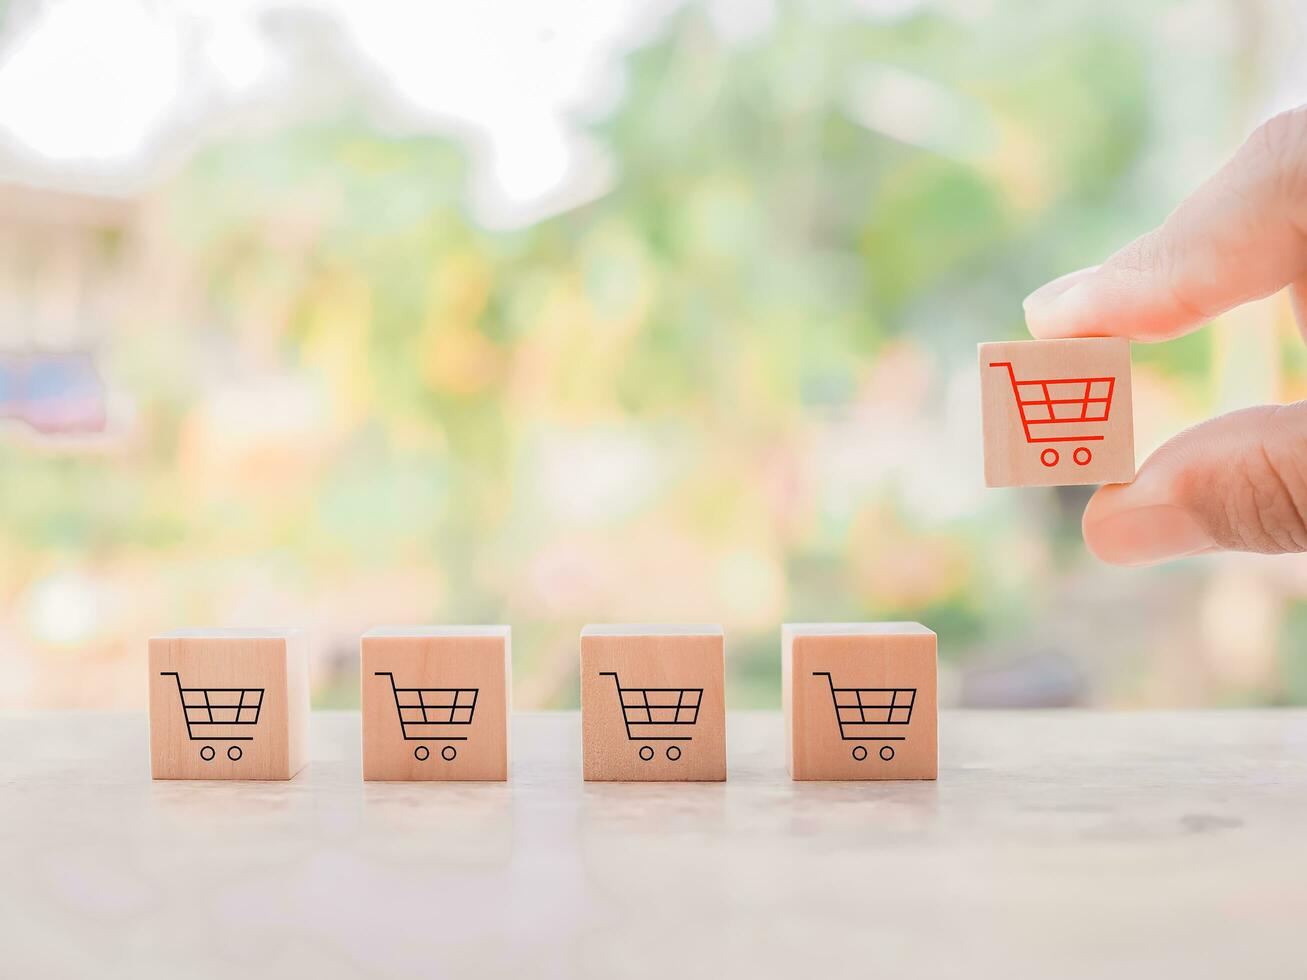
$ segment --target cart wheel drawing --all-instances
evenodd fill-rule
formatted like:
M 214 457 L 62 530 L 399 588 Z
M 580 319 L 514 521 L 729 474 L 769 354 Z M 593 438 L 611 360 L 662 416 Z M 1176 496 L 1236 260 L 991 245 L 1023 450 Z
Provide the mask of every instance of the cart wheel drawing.
M 414 753 L 415 758 L 419 761 L 425 761 L 429 758 L 430 752 L 427 746 L 422 745 L 415 748 Z
M 200 748 L 200 756 L 203 761 L 212 761 L 216 754 L 214 748 L 211 746 L 207 745 Z
M 894 747 L 886 745 L 880 749 L 879 754 L 880 758 L 884 761 L 889 761 L 893 759 L 895 754 Z
M 239 761 L 243 755 L 242 749 L 238 746 L 232 745 L 234 746 L 229 747 L 226 754 L 230 761 Z
M 680 759 L 682 754 L 681 750 L 679 746 L 671 745 L 666 750 L 666 756 L 671 761 L 676 761 Z
M 457 751 L 455 747 L 451 745 L 447 745 L 441 749 L 441 757 L 446 761 L 453 761 L 457 755 Z
M 1073 460 L 1077 465 L 1084 466 L 1088 464 L 1092 458 L 1092 452 L 1086 447 L 1077 447 L 1073 453 Z
M 854 760 L 859 761 L 864 761 L 867 756 L 867 750 L 865 746 L 859 745 L 853 748 L 851 753 Z
M 638 753 L 641 760 L 646 761 L 650 761 L 654 756 L 654 750 L 651 746 L 645 745 L 640 748 Z
M 1060 459 L 1060 455 L 1056 449 L 1050 447 L 1044 449 L 1040 455 L 1040 461 L 1046 467 L 1051 467 L 1056 466 Z

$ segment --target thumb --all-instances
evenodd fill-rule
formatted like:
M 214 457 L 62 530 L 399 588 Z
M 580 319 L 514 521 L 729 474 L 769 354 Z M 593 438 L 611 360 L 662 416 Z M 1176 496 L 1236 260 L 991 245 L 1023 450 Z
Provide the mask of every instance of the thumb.
M 1230 308 L 1273 293 L 1307 275 L 1307 110 L 1307 106 L 1274 117 L 1259 128 L 1224 167 L 1180 205 L 1163 225 L 1120 250 L 1099 266 L 1065 276 L 1035 291 L 1025 301 L 1026 321 L 1033 335 L 1042 339 L 1111 334 L 1151 342 L 1182 334 Z
M 1214 550 L 1229 550 L 1273 554 L 1307 551 L 1307 401 L 1284 406 L 1260 406 L 1221 416 L 1180 433 L 1154 452 L 1139 470 L 1134 483 L 1101 487 L 1091 499 L 1082 518 L 1086 545 L 1100 560 L 1123 565 L 1142 565 Z

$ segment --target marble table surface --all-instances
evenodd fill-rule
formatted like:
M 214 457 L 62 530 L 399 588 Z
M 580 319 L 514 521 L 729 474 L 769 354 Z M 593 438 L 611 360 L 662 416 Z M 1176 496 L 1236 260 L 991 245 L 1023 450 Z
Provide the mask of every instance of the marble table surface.
M 136 715 L 0 714 L 0 975 L 7 977 L 670 977 L 1307 977 L 1307 712 L 943 712 L 940 779 L 929 783 L 794 783 L 784 774 L 778 713 L 733 713 L 728 732 L 730 779 L 724 784 L 584 784 L 580 778 L 579 717 L 566 713 L 515 716 L 512 779 L 508 784 L 363 784 L 360 779 L 359 717 L 349 711 L 314 714 L 311 764 L 288 783 L 151 782 L 145 718 Z

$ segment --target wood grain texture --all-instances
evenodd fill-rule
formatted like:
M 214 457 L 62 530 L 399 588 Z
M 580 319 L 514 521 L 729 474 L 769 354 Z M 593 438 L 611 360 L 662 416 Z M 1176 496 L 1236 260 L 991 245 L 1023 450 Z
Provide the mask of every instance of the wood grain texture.
M 1130 482 L 1135 474 L 1129 341 L 1115 338 L 980 343 L 979 362 L 986 485 L 992 487 L 1091 484 Z M 1017 390 L 1025 409 L 1018 405 Z
M 660 632 L 659 627 L 631 627 L 628 633 L 617 627 L 586 627 L 580 642 L 583 771 L 586 781 L 720 781 L 726 778 L 724 679 L 724 637 L 720 627 L 705 627 L 702 632 L 677 626 Z M 697 711 L 691 713 L 687 706 L 697 702 Z
M 309 693 L 306 638 L 295 630 L 235 630 L 211 629 L 164 634 L 149 641 L 148 675 L 152 774 L 154 779 L 219 779 L 284 780 L 292 778 L 306 763 L 308 756 Z
M 882 624 L 786 624 L 782 630 L 782 686 L 786 767 L 795 780 L 848 780 L 935 779 L 937 775 L 937 637 L 918 623 Z
M 459 628 L 455 636 L 440 628 L 403 630 L 403 635 L 385 635 L 381 630 L 364 635 L 361 644 L 362 737 L 363 779 L 373 781 L 507 781 L 510 766 L 508 723 L 511 710 L 511 633 L 505 626 L 483 629 Z

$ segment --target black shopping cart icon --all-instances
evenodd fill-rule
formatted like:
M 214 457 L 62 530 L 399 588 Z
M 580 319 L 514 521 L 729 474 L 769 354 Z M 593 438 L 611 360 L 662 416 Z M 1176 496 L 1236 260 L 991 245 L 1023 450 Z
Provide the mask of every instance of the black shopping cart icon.
M 691 741 L 693 736 L 685 731 L 696 723 L 703 694 L 703 688 L 623 688 L 616 671 L 601 671 L 600 676 L 613 676 L 622 709 L 628 740 L 634 742 L 672 742 Z M 682 749 L 673 743 L 664 750 L 667 759 L 674 762 L 681 758 Z M 638 751 L 639 759 L 648 762 L 655 756 L 655 748 L 650 745 L 642 745 Z
M 393 673 L 377 671 L 374 676 L 389 677 L 404 740 L 408 741 L 453 743 L 468 740 L 468 736 L 460 733 L 472 724 L 479 688 L 403 688 L 396 685 Z M 441 758 L 448 762 L 457 758 L 457 748 L 451 744 L 445 744 L 440 751 Z M 414 750 L 414 757 L 419 761 L 426 761 L 431 754 L 427 745 L 419 745 Z
M 247 734 L 258 722 L 265 688 L 183 688 L 178 671 L 164 671 L 159 675 L 173 677 L 177 687 L 186 722 L 189 740 L 204 742 L 244 742 L 253 740 L 253 734 Z M 212 761 L 216 754 L 215 746 L 207 744 L 200 748 L 199 755 L 204 762 Z M 239 744 L 231 744 L 226 751 L 227 758 L 234 762 L 241 759 L 243 751 Z
M 883 761 L 894 759 L 895 751 L 892 742 L 906 741 L 906 736 L 885 734 L 884 726 L 907 726 L 910 722 L 917 688 L 841 688 L 835 686 L 830 672 L 820 671 L 812 674 L 818 677 L 825 677 L 829 685 L 842 741 L 883 743 L 878 754 Z M 858 743 L 852 750 L 852 757 L 857 761 L 864 761 L 869 753 L 866 746 Z

